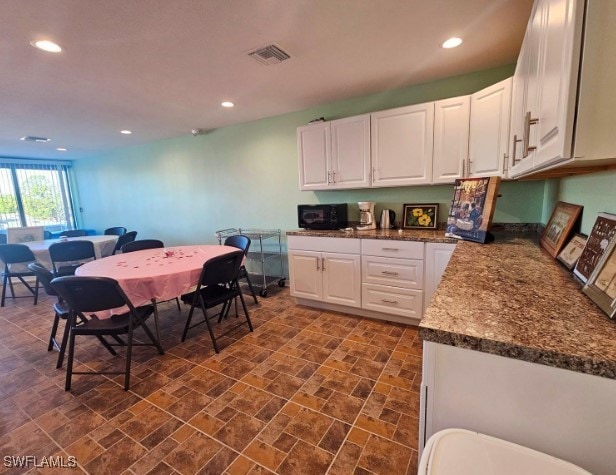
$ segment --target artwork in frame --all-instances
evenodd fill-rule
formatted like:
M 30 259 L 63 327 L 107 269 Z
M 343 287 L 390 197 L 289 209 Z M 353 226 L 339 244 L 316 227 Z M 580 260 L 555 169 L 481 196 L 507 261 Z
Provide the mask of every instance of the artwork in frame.
M 556 205 L 548 222 L 544 230 L 540 241 L 541 245 L 552 257 L 556 257 L 563 248 L 573 230 L 580 216 L 583 207 L 581 206 L 559 201 Z
M 563 249 L 558 255 L 557 259 L 565 265 L 569 270 L 573 269 L 575 265 L 582 253 L 584 249 L 587 239 L 584 235 L 580 234 L 576 234 Z
M 44 226 L 32 226 L 28 227 L 23 227 L 7 228 L 7 243 L 21 243 L 35 241 L 39 241 L 44 239 Z
M 454 238 L 484 243 L 490 240 L 491 236 L 489 232 L 496 205 L 500 183 L 500 177 L 480 177 L 480 178 L 457 179 L 454 186 L 454 192 L 447 221 L 446 236 Z
M 616 215 L 602 212 L 598 214 L 595 222 L 587 240 L 585 247 L 574 269 L 574 273 L 582 282 L 586 283 L 612 239 L 616 236 Z
M 436 229 L 438 225 L 438 204 L 403 204 L 403 212 L 402 229 Z
M 588 296 L 612 319 L 616 314 L 616 239 L 612 239 L 595 268 L 588 281 L 582 290 Z

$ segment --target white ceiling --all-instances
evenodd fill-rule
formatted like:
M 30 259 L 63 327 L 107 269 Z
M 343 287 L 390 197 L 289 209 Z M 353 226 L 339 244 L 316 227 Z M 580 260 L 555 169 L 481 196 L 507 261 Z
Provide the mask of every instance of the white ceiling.
M 312 107 L 324 103 L 516 62 L 533 0 L 47 0 L 1 0 L 0 13 L 0 156 L 77 159 L 119 147 L 190 134 L 192 128 L 211 129 Z M 246 55 L 250 50 L 275 42 L 293 58 L 277 65 L 264 66 Z M 57 56 L 34 49 L 29 42 L 41 38 L 54 40 L 64 48 Z M 439 45 L 450 36 L 461 36 L 465 43 L 459 48 L 444 51 Z M 52 138 L 47 144 L 29 143 L 18 140 L 27 134 Z M 223 109 L 219 104 L 226 99 L 237 103 L 234 109 Z M 118 133 L 124 128 L 135 131 L 129 137 Z M 56 147 L 67 147 L 69 152 L 56 152 Z

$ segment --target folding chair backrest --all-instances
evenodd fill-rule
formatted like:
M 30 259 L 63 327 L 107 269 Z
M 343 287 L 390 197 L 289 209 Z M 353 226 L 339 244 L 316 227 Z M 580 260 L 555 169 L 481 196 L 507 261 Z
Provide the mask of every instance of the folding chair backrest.
M 247 236 L 239 234 L 237 235 L 233 235 L 226 238 L 224 242 L 224 245 L 238 248 L 246 255 L 249 249 L 251 243 L 251 239 Z
M 24 244 L 4 244 L 0 246 L 0 258 L 5 264 L 24 263 L 28 262 L 32 262 L 36 260 L 34 255 L 32 251 L 29 247 Z
M 121 249 L 123 245 L 129 242 L 131 242 L 135 240 L 137 235 L 137 231 L 132 231 L 118 237 L 118 239 L 114 248 L 113 254 L 114 254 L 119 250 Z
M 137 240 L 124 244 L 121 248 L 122 253 L 132 252 L 141 250 L 150 249 L 164 248 L 164 244 L 162 241 L 154 239 L 146 239 L 142 240 Z
M 74 261 L 91 258 L 95 258 L 95 252 L 93 243 L 91 241 L 83 240 L 78 240 L 74 241 L 70 241 L 54 243 L 49 248 L 49 253 L 53 262 L 63 262 Z
M 104 235 L 115 235 L 120 236 L 126 234 L 127 230 L 125 227 L 110 227 L 112 228 L 108 228 L 104 231 Z
M 51 283 L 54 290 L 67 302 L 71 309 L 80 313 L 89 313 L 112 309 L 128 305 L 132 311 L 134 308 L 117 282 L 113 279 L 102 277 L 91 277 L 65 276 L 53 279 Z
M 58 295 L 51 285 L 51 281 L 53 280 L 54 276 L 48 269 L 41 264 L 37 262 L 33 262 L 28 265 L 29 270 L 33 272 L 38 279 L 39 283 L 41 283 L 46 293 L 51 296 L 56 296 Z
M 221 255 L 207 260 L 204 264 L 200 279 L 200 286 L 203 286 L 229 283 L 238 278 L 242 260 L 244 256 L 243 252 L 238 250 L 233 252 Z
M 75 230 L 66 230 L 61 232 L 61 235 L 68 237 L 82 237 L 87 235 L 86 231 L 82 229 L 77 229 Z

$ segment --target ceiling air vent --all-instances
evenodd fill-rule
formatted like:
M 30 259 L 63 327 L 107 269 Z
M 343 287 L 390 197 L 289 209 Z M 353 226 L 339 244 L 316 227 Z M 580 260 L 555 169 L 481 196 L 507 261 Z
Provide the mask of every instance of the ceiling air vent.
M 25 136 L 20 138 L 20 140 L 28 142 L 32 142 L 45 143 L 51 140 L 49 138 L 32 136 Z
M 290 55 L 275 45 L 273 44 L 254 50 L 248 53 L 248 55 L 264 65 L 270 65 L 277 64 L 290 58 Z

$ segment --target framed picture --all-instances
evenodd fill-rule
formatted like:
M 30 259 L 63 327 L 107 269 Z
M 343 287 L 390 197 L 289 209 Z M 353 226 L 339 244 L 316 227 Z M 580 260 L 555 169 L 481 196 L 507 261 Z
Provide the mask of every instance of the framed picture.
M 7 228 L 7 243 L 20 243 L 34 241 L 39 241 L 44 239 L 44 226 L 33 226 L 29 227 L 25 227 Z
M 540 241 L 542 245 L 552 257 L 556 257 L 563 248 L 575 226 L 582 211 L 582 206 L 572 204 L 561 201 L 557 203 L 555 208 L 545 228 Z
M 488 240 L 489 235 L 488 231 L 491 224 L 496 205 L 500 183 L 500 177 L 481 177 L 455 180 L 454 191 L 447 222 L 446 236 L 461 239 L 484 243 Z
M 438 204 L 403 204 L 403 212 L 402 229 L 436 229 L 438 225 Z
M 616 235 L 616 215 L 608 213 L 599 213 L 587 240 L 585 247 L 574 269 L 574 273 L 582 282 L 586 283 L 610 243 Z
M 587 238 L 580 234 L 576 234 L 563 249 L 557 257 L 557 259 L 565 265 L 569 269 L 573 269 L 576 263 L 580 257 L 586 244 Z
M 616 239 L 612 239 L 590 277 L 587 283 L 582 290 L 588 296 L 612 319 L 616 314 Z

